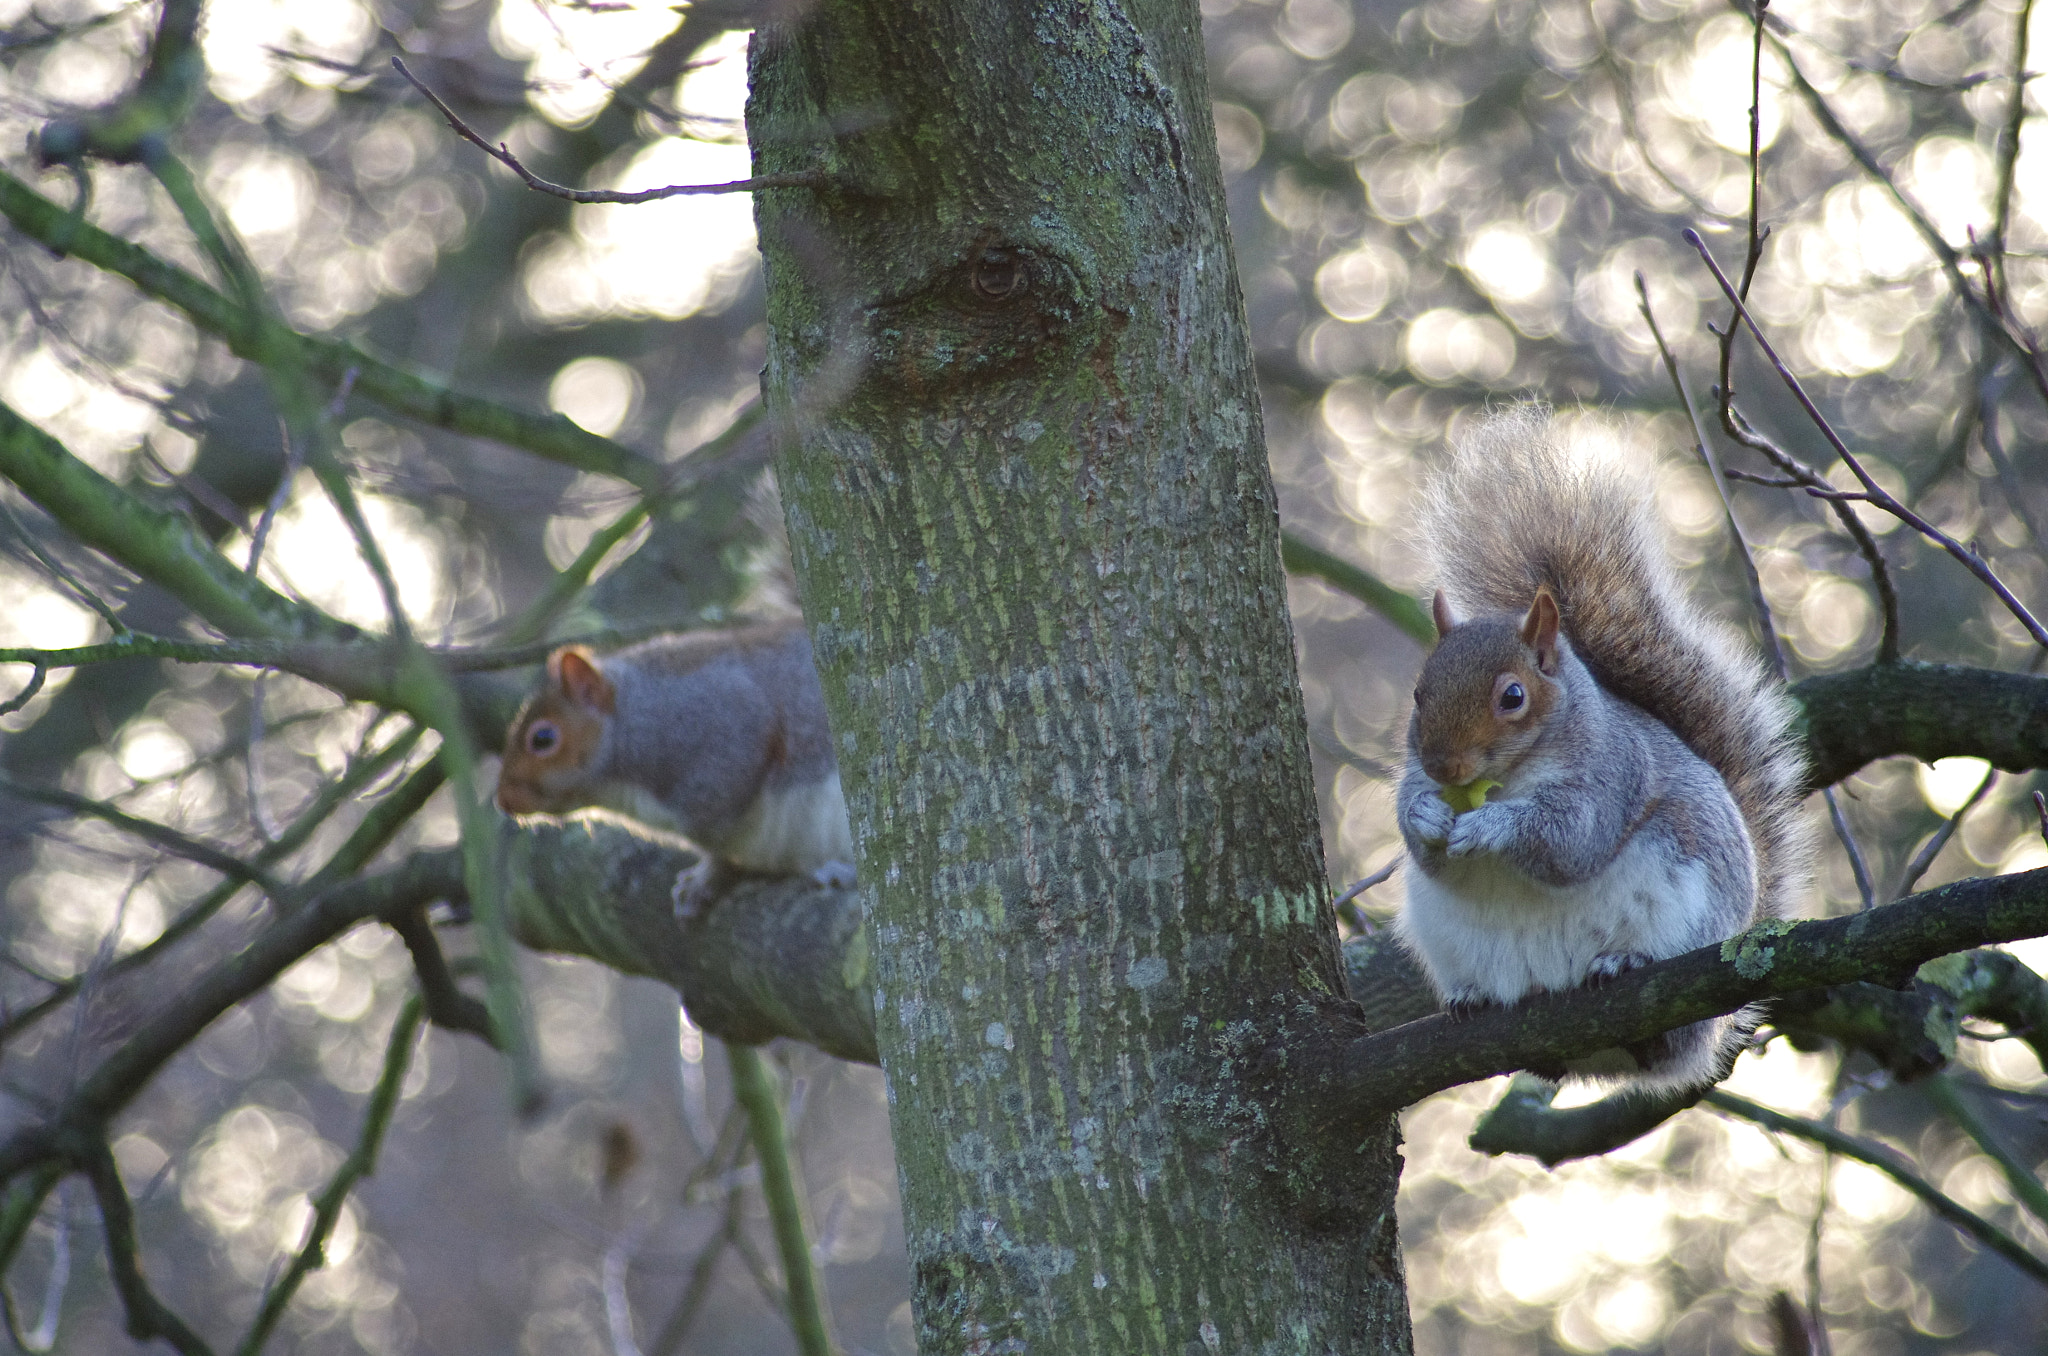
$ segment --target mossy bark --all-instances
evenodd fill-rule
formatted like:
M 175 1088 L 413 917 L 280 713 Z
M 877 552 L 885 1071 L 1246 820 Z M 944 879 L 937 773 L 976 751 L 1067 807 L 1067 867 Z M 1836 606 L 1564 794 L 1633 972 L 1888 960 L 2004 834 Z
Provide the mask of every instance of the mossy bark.
M 826 0 L 754 38 L 749 126 L 758 174 L 824 169 L 833 186 L 756 195 L 770 306 L 766 399 L 785 431 L 778 466 L 798 576 L 837 736 L 870 925 L 878 1043 L 890 1090 L 922 1352 L 1381 1352 L 1408 1348 L 1406 1301 L 1394 1235 L 1395 1132 L 1384 1116 L 1342 1135 L 1272 1117 L 1263 1094 L 1274 1052 L 1340 1010 L 1343 979 L 1327 894 L 1250 352 L 1224 218 L 1194 3 L 942 5 Z

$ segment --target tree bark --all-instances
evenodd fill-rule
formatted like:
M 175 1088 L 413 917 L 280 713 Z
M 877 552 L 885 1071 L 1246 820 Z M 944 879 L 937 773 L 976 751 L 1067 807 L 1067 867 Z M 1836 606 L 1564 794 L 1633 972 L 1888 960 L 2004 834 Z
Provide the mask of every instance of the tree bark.
M 1342 1009 L 1343 980 L 1323 868 L 1256 390 L 1225 219 L 1194 3 L 950 5 L 827 0 L 754 38 L 749 126 L 758 175 L 823 169 L 832 186 L 756 195 L 770 313 L 765 395 L 785 434 L 777 462 L 798 577 L 837 737 L 870 929 L 879 1052 L 889 1085 L 922 1352 L 1364 1352 L 1408 1349 L 1407 1307 L 1394 1231 L 1395 1127 L 1384 1115 L 1343 1136 L 1273 1119 L 1261 1094 L 1267 1052 Z

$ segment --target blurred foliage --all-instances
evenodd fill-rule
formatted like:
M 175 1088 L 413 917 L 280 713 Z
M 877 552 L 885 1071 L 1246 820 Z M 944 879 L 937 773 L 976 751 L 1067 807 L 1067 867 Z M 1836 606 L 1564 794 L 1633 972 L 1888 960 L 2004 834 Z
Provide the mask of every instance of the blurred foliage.
M 1695 226 L 1731 270 L 1748 243 L 1750 14 L 1678 0 L 1204 0 L 1219 131 L 1285 517 L 1301 538 L 1412 592 L 1426 583 L 1402 529 L 1432 448 L 1483 404 L 1538 393 L 1659 458 L 1659 501 L 1700 589 L 1737 625 L 1754 626 L 1720 509 L 1636 301 L 1637 273 L 1706 413 L 1728 310 L 1678 230 Z M 216 0 L 198 32 L 205 82 L 170 139 L 292 326 L 533 416 L 551 410 L 668 468 L 718 437 L 752 397 L 765 341 L 745 196 L 583 207 L 531 192 L 452 134 L 387 66 L 393 54 L 547 180 L 620 189 L 743 178 L 744 4 Z M 1797 373 L 1882 482 L 1983 557 L 2034 608 L 2048 601 L 2040 539 L 2048 410 L 2024 351 L 2048 316 L 2048 152 L 2012 74 L 2048 44 L 2025 1 L 1877 5 L 1781 1 L 1764 34 L 1760 219 L 1770 228 L 1750 302 Z M 668 992 L 583 962 L 523 965 L 552 1109 L 533 1125 L 512 1116 L 496 1056 L 455 1033 L 431 1031 L 406 1069 L 377 1172 L 349 1196 L 269 1350 L 619 1352 L 622 1320 L 645 1352 L 787 1350 L 757 1179 L 721 1115 L 731 1096 Z M 1402 1220 L 1421 1351 L 1769 1350 L 1774 1292 L 1813 1293 L 1842 1354 L 2034 1349 L 2048 1302 L 1865 1166 L 1696 1110 L 1612 1155 L 1548 1170 L 1466 1147 L 1493 1086 L 1449 1092 L 1410 1111 Z M 113 1145 L 153 1286 L 218 1344 L 246 1328 L 357 1135 L 413 977 L 398 937 L 370 924 L 315 953 L 206 1031 L 126 1112 Z M 272 515 L 260 577 L 351 622 L 377 628 L 386 613 L 345 524 L 284 436 L 272 384 L 225 341 L 119 279 L 11 231 L 0 248 L 0 399 L 132 492 L 190 515 L 238 563 Z M 500 640 L 609 524 L 625 541 L 549 634 L 721 618 L 737 605 L 760 540 L 747 506 L 759 450 L 715 465 L 635 528 L 636 487 L 397 412 L 331 379 L 335 447 L 423 640 Z M 23 784 L 64 786 L 295 875 L 325 859 L 427 750 L 409 724 L 295 678 L 139 659 L 61 671 L 1 726 L 0 767 Z M 86 818 L 21 806 L 0 838 L 9 1119 L 65 1091 L 170 991 L 253 932 L 264 906 L 225 895 L 139 982 L 112 967 L 209 896 L 211 874 Z M 208 280 L 213 263 L 144 164 L 38 165 L 31 139 L 116 101 L 141 77 L 158 8 L 109 0 L 0 0 L 0 169 L 91 223 Z M 796 1132 L 835 1329 L 852 1351 L 908 1352 L 907 1287 L 879 1076 L 794 1049 Z M 1397 851 L 1388 776 L 1399 764 L 1417 641 L 1319 580 L 1293 590 L 1334 878 L 1353 878 Z M 1918 865 L 1928 882 L 2048 863 L 2023 777 L 1957 765 L 1876 764 L 1845 783 L 1844 813 L 1885 896 Z M 1928 1180 L 2040 1250 L 2048 1240 L 1980 1136 L 1868 1059 L 1774 1042 L 1730 1086 L 1909 1153 Z M 1735 500 L 1796 675 L 1867 663 L 1880 641 L 1868 566 L 1820 502 L 1744 485 Z M 106 638 L 112 626 L 178 634 L 183 607 L 75 543 L 12 492 L 0 517 L 0 644 L 52 648 Z M 1907 656 L 2014 669 L 2034 659 L 2018 624 L 1955 563 L 1892 520 L 1859 509 L 1898 584 Z M 49 1195 L 7 1273 L 16 1327 L 29 1334 L 56 1296 L 63 1350 L 121 1350 L 121 1316 L 77 1182 Z M 2047 1149 L 2041 1068 L 2020 1041 L 1966 1039 L 1951 1079 L 1979 1131 L 2038 1177 Z M 1779 445 L 1826 471 L 1827 448 L 1744 341 L 1729 372 L 1740 409 Z M 445 791 L 390 840 L 384 859 L 455 837 Z M 1847 858 L 1830 856 L 1815 911 L 1856 907 Z M 22 1015 L 70 975 L 83 992 L 48 1021 Z

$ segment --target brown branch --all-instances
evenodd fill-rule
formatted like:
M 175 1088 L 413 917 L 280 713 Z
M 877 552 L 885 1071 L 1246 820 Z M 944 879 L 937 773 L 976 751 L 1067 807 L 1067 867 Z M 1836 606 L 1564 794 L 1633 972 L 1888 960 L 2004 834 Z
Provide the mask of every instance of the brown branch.
M 1624 1092 L 1564 1110 L 1551 1106 L 1559 1087 L 1529 1074 L 1517 1074 L 1500 1100 L 1479 1119 L 1467 1140 L 1473 1150 L 1490 1155 L 1515 1154 L 1533 1157 L 1551 1169 L 1566 1161 L 1605 1154 L 1647 1134 L 1672 1117 L 1700 1102 L 1705 1087 L 1640 1095 Z
M 1870 504 L 1896 517 L 1941 546 L 1990 589 L 2041 646 L 2048 647 L 2048 632 L 1981 556 L 1929 522 L 1884 489 L 1847 446 L 1770 343 L 1698 233 L 1688 228 L 1681 234 L 1695 248 L 1769 360 L 1799 404 L 1860 483 Z M 1814 486 L 1807 492 L 1823 498 L 1827 493 Z
M 513 171 L 530 188 L 577 204 L 637 204 L 681 196 L 708 195 L 785 188 L 819 189 L 833 182 L 832 177 L 819 170 L 767 175 L 723 183 L 669 186 L 630 192 L 574 189 L 545 180 L 528 170 L 502 142 L 494 146 L 465 122 L 455 111 L 407 68 L 401 58 L 393 57 L 390 64 L 416 89 L 434 105 L 455 132 Z
M 1803 679 L 1792 688 L 1803 709 L 1803 727 L 1810 763 L 1808 789 L 1832 785 L 1876 759 L 1904 754 L 1929 761 L 1958 754 L 1979 757 L 2010 773 L 2048 767 L 2048 679 L 2029 674 L 1903 661 Z
M 106 1240 L 110 1273 L 126 1313 L 126 1332 L 140 1342 L 162 1337 L 184 1356 L 212 1356 L 211 1348 L 180 1318 L 155 1296 L 141 1270 L 132 1206 L 111 1153 L 104 1139 L 97 1139 L 81 1154 L 81 1165 L 93 1189 L 100 1209 Z
M 427 1018 L 438 1027 L 475 1035 L 494 1048 L 500 1046 L 485 1004 L 459 988 L 424 909 L 416 909 L 388 920 L 411 954 Z

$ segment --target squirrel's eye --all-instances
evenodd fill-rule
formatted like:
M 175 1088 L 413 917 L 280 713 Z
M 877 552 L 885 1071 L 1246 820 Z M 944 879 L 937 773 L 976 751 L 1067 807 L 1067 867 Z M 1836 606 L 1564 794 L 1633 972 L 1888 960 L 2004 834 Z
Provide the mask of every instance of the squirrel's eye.
M 1500 709 L 1504 712 L 1515 712 L 1522 708 L 1526 700 L 1525 690 L 1520 683 L 1509 683 L 1502 691 L 1499 698 Z
M 560 745 L 560 735 L 556 726 L 551 722 L 543 721 L 535 724 L 528 730 L 526 744 L 531 753 L 544 756 L 553 753 Z

